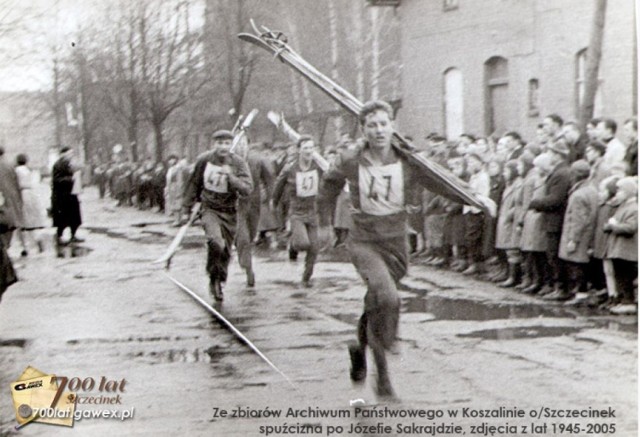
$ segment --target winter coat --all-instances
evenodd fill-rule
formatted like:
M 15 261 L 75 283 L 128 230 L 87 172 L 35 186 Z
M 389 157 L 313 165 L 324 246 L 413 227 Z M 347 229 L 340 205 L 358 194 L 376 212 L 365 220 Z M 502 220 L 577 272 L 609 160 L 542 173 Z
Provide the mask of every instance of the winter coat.
M 595 224 L 597 216 L 597 192 L 594 186 L 587 181 L 583 180 L 572 187 L 569 197 L 568 204 L 565 214 L 559 248 L 559 257 L 564 260 L 579 263 L 587 263 L 589 259 L 588 251 L 592 242 Z M 575 243 L 575 250 L 569 251 L 568 245 L 571 241 Z
M 517 221 L 516 214 L 518 211 L 519 195 L 521 191 L 522 183 L 522 179 L 518 178 L 505 188 L 501 200 L 496 231 L 496 238 L 495 247 L 498 249 L 511 249 L 518 248 L 519 240 L 519 233 L 517 230 Z
M 23 217 L 23 205 L 21 193 L 16 173 L 13 167 L 0 160 L 0 190 L 3 194 L 5 199 L 4 212 L 5 221 L 8 226 L 12 228 L 18 228 L 22 227 Z
M 570 171 L 566 162 L 560 162 L 548 176 L 545 181 L 544 191 L 541 196 L 532 200 L 530 204 L 530 208 L 543 213 L 544 219 L 544 223 L 543 230 L 550 233 L 559 233 L 561 230 L 568 199 L 568 194 L 571 187 Z
M 611 201 L 606 202 L 606 203 L 599 205 L 596 217 L 596 222 L 592 244 L 593 252 L 592 256 L 597 259 L 604 260 L 606 253 L 608 233 L 604 231 L 604 226 L 613 215 L 617 207 L 611 203 Z
M 523 223 L 523 227 L 521 235 L 520 247 L 522 251 L 526 251 L 545 252 L 547 245 L 545 232 L 543 228 L 544 224 L 544 217 L 543 213 L 529 208 L 524 215 Z M 535 178 L 533 181 L 532 202 L 538 198 L 543 196 L 545 188 L 545 180 L 535 172 Z
M 638 220 L 638 209 L 636 197 L 628 199 L 620 205 L 614 213 L 613 217 L 618 223 L 614 225 L 606 223 L 605 230 L 610 230 L 607 241 L 606 259 L 620 259 L 634 262 L 638 262 L 638 244 L 637 240 Z
M 166 181 L 164 190 L 165 202 L 165 211 L 167 215 L 171 215 L 173 213 L 179 213 L 181 209 L 184 189 L 186 182 L 184 168 L 182 164 L 178 163 L 168 169 L 166 176 Z

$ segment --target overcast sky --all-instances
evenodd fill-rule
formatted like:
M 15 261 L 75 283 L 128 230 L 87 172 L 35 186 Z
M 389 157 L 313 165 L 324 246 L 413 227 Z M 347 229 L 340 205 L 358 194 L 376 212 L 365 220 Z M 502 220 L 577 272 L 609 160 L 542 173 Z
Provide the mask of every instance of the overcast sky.
M 0 0 L 0 91 L 37 90 L 50 89 L 52 82 L 52 55 L 54 46 L 69 48 L 77 31 L 80 26 L 99 26 L 106 9 L 117 7 L 122 0 Z M 202 12 L 202 0 L 189 0 L 200 7 L 195 10 Z M 201 22 L 201 17 L 193 17 L 195 21 Z
M 70 37 L 81 22 L 86 22 L 97 14 L 96 0 L 0 0 L 0 51 L 0 90 L 7 91 L 45 89 L 51 86 L 51 70 L 52 48 L 57 44 L 71 44 Z

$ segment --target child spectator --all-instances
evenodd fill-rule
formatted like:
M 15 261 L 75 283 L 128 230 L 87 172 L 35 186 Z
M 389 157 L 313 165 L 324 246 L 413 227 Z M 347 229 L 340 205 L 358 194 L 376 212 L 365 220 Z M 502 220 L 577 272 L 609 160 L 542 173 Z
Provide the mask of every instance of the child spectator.
M 525 150 L 518 160 L 517 165 L 518 176 L 522 181 L 517 193 L 518 199 L 516 205 L 514 235 L 514 242 L 520 253 L 521 261 L 522 281 L 514 287 L 519 290 L 523 290 L 531 285 L 531 274 L 530 261 L 521 250 L 522 233 L 525 214 L 529 207 L 533 192 L 538 176 L 536 172 L 532 171 L 535 157 L 530 151 Z
M 495 247 L 500 250 L 505 251 L 508 265 L 508 277 L 504 281 L 500 283 L 500 287 L 512 287 L 519 283 L 520 277 L 520 253 L 515 230 L 517 226 L 516 218 L 516 214 L 518 210 L 519 194 L 522 182 L 518 175 L 516 160 L 510 160 L 505 165 L 503 171 L 503 175 L 506 187 L 503 193 L 498 219 L 497 230 L 497 234 Z
M 617 182 L 617 191 L 614 201 L 618 206 L 614 214 L 604 226 L 604 230 L 608 232 L 606 258 L 612 260 L 613 270 L 616 286 L 619 293 L 619 304 L 612 307 L 610 311 L 615 314 L 636 314 L 637 310 L 634 301 L 634 281 L 637 277 L 638 245 L 637 241 L 638 219 L 638 207 L 637 202 L 638 186 L 636 177 L 624 177 Z
M 589 305 L 596 306 L 601 304 L 605 307 L 610 306 L 614 301 L 617 295 L 615 284 L 613 280 L 613 268 L 611 260 L 605 260 L 607 240 L 607 234 L 604 230 L 604 226 L 613 215 L 615 208 L 613 201 L 615 195 L 617 191 L 617 186 L 618 176 L 611 176 L 601 181 L 598 192 L 598 208 L 593 238 L 591 259 L 589 268 L 591 287 L 597 291 L 590 297 Z M 606 297 L 600 300 L 598 290 L 606 290 Z M 605 269 L 611 271 L 610 275 L 605 276 Z M 606 281 L 610 278 L 609 282 Z

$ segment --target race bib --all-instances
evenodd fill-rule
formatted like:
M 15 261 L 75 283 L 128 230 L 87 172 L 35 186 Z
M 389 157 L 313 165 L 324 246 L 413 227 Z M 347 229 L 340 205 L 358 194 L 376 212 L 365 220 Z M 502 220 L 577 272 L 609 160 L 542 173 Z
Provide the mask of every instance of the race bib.
M 228 193 L 228 176 L 221 172 L 222 167 L 213 164 L 208 161 L 204 171 L 204 188 L 210 191 L 218 193 Z
M 316 196 L 318 193 L 319 177 L 318 172 L 316 169 L 304 172 L 296 172 L 296 197 L 309 197 Z
M 383 166 L 365 166 L 359 165 L 359 191 L 360 209 L 365 213 L 378 216 L 394 214 L 404 210 L 404 184 L 403 169 L 400 161 L 396 163 Z

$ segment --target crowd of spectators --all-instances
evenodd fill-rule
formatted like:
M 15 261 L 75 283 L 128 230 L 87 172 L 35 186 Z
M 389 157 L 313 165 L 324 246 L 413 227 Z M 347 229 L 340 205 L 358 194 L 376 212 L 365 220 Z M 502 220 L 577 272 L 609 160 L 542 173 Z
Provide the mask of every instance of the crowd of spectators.
M 409 238 L 413 262 L 429 265 L 480 278 L 549 301 L 603 308 L 618 314 L 635 313 L 637 296 L 637 119 L 625 120 L 620 131 L 614 119 L 600 118 L 591 120 L 584 131 L 573 121 L 564 121 L 558 114 L 549 114 L 537 127 L 535 138 L 527 141 L 516 131 L 507 132 L 501 138 L 479 137 L 466 133 L 453 142 L 433 132 L 420 153 L 444 167 L 467 184 L 477 194 L 491 198 L 498 207 L 497 217 L 492 217 L 480 209 L 460 204 L 425 190 L 419 210 L 410 212 Z M 178 225 L 183 189 L 194 166 L 172 154 L 164 164 L 149 160 L 137 165 L 116 155 L 113 162 L 96 168 L 93 172 L 102 198 L 108 190 L 119 206 L 136 206 L 141 209 L 154 208 L 172 217 Z M 295 145 L 272 146 L 268 144 L 253 144 L 250 149 L 265 162 L 271 176 L 261 180 L 261 210 L 256 245 L 285 248 L 287 231 L 287 201 L 280 202 L 275 212 L 270 204 L 271 185 L 281 169 L 295 158 Z M 346 190 L 333 205 L 322 204 L 319 209 L 321 226 L 332 228 L 334 240 L 323 249 L 344 246 L 350 225 L 349 196 Z M 330 162 L 344 149 L 358 145 L 344 135 L 337 145 L 323 148 L 324 157 Z M 289 257 L 295 260 L 296 254 L 290 250 Z
M 508 132 L 497 140 L 464 134 L 453 145 L 437 134 L 431 134 L 423 153 L 465 181 L 474 192 L 491 198 L 499 207 L 496 220 L 472 207 L 460 205 L 426 191 L 423 196 L 422 210 L 413 217 L 411 241 L 414 257 L 426 264 L 480 277 L 548 301 L 562 301 L 570 305 L 586 305 L 608 309 L 617 314 L 636 312 L 637 244 L 637 121 L 634 117 L 625 121 L 620 132 L 615 121 L 607 118 L 591 120 L 583 133 L 575 122 L 565 122 L 558 114 L 550 114 L 538 125 L 535 139 L 526 142 L 518 132 Z

